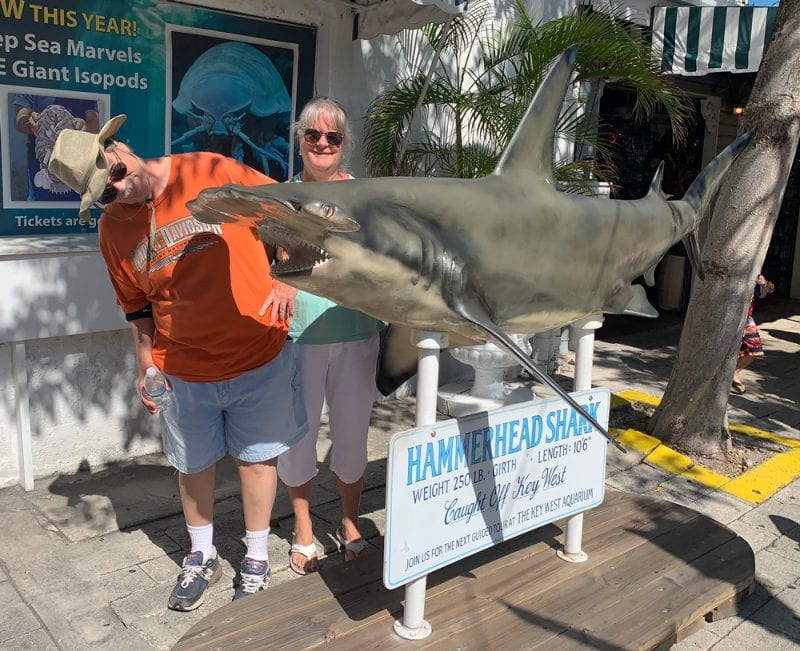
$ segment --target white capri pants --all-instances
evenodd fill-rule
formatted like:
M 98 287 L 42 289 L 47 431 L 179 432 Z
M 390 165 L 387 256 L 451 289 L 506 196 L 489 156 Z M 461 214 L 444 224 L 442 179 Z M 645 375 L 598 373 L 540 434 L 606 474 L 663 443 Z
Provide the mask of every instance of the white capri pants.
M 375 384 L 376 365 L 379 352 L 379 334 L 364 340 L 329 344 L 295 344 L 300 391 L 306 406 L 309 430 L 306 435 L 278 458 L 278 475 L 287 486 L 294 487 L 308 483 L 317 473 L 317 441 L 323 404 L 328 401 L 331 446 L 330 468 L 344 484 L 354 483 L 362 477 L 367 463 L 367 437 L 376 389 Z

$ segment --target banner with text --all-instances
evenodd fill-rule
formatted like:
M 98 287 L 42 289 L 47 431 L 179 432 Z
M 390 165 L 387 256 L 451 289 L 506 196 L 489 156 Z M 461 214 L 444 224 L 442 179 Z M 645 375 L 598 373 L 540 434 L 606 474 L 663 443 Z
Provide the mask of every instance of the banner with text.
M 383 581 L 390 590 L 481 550 L 535 528 L 600 505 L 604 495 L 606 439 L 561 398 L 517 404 L 455 420 L 449 420 L 394 435 L 390 441 L 387 472 L 386 525 Z M 593 389 L 571 394 L 600 424 L 607 426 L 611 397 L 608 389 Z
M 234 157 L 280 181 L 288 179 L 298 162 L 289 130 L 298 108 L 312 96 L 316 29 L 219 12 L 160 0 L 129 0 L 123 3 L 104 0 L 0 0 L 0 196 L 3 202 L 0 235 L 64 234 L 94 230 L 99 210 L 89 226 L 78 222 L 79 196 L 46 170 L 57 134 L 66 127 L 95 133 L 112 116 L 123 113 L 129 117 L 118 136 L 144 158 L 191 151 L 213 151 Z

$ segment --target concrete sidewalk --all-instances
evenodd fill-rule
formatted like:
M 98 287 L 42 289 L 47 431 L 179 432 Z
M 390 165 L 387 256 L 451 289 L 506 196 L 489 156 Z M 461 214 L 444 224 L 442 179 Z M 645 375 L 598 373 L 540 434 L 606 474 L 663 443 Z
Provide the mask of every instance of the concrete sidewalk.
M 206 603 L 191 614 L 167 611 L 166 602 L 188 544 L 172 472 L 160 457 L 147 457 L 95 473 L 80 472 L 36 481 L 35 490 L 27 493 L 16 487 L 0 490 L 0 604 L 0 649 L 168 649 L 196 622 L 231 599 L 234 571 L 244 554 L 242 512 L 233 465 L 221 464 L 215 521 L 216 541 L 226 577 L 211 588 Z M 754 593 L 745 599 L 738 615 L 710 624 L 674 649 L 797 649 L 800 639 L 800 481 L 796 479 L 757 506 L 642 462 L 641 456 L 609 454 L 608 487 L 662 497 L 690 506 L 731 527 L 749 542 L 756 555 L 757 584 Z M 769 310 L 761 309 L 757 315 L 768 355 L 745 372 L 746 395 L 731 397 L 730 419 L 792 439 L 800 439 L 800 378 L 796 372 L 800 337 L 800 302 L 776 302 Z M 597 336 L 594 383 L 616 392 L 632 389 L 660 397 L 668 379 L 680 330 L 680 318 L 667 314 L 652 323 L 611 318 Z M 369 539 L 380 537 L 384 529 L 386 452 L 391 434 L 413 426 L 413 399 L 404 399 L 376 405 L 370 436 L 369 462 L 362 505 L 364 535 Z M 315 533 L 329 555 L 324 563 L 342 563 L 332 538 L 339 517 L 335 480 L 323 463 L 313 496 Z M 297 578 L 288 568 L 288 553 L 293 525 L 288 497 L 281 487 L 273 515 L 270 555 L 274 584 Z M 328 442 L 321 439 L 320 455 L 326 458 Z M 568 377 L 572 367 L 563 363 L 562 372 Z

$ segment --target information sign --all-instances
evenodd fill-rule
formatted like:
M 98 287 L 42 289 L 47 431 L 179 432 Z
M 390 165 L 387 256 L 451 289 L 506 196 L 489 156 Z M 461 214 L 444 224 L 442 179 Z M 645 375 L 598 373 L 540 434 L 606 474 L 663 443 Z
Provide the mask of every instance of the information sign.
M 606 439 L 561 398 L 517 404 L 396 434 L 392 437 L 388 455 L 384 584 L 391 590 L 476 552 L 540 526 L 600 505 L 604 495 Z M 600 388 L 571 394 L 600 424 L 607 425 L 610 403 L 610 391 Z

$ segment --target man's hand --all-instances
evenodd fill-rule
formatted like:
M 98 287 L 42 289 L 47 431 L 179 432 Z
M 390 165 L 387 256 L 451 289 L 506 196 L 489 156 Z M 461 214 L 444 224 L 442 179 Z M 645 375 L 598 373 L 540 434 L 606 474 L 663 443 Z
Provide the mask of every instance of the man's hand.
M 297 293 L 297 289 L 279 281 L 272 279 L 272 290 L 259 310 L 259 315 L 263 316 L 272 305 L 270 325 L 274 325 L 278 322 L 287 322 L 294 312 L 294 301 Z

